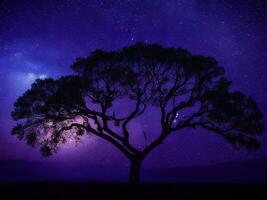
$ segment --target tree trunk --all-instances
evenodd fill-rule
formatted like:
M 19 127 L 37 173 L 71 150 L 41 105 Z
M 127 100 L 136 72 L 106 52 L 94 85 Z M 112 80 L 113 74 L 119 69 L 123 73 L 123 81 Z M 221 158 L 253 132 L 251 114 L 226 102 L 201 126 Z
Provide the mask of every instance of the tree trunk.
M 130 168 L 129 179 L 129 183 L 132 184 L 139 184 L 140 182 L 140 177 L 141 167 L 142 159 L 138 158 L 133 158 L 135 159 L 131 159 Z

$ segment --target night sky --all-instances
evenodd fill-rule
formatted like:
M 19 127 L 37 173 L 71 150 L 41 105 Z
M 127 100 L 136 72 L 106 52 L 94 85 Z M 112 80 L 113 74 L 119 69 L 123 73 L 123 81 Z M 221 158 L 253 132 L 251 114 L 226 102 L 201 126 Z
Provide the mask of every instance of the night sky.
M 116 166 L 121 164 L 127 166 L 128 162 L 122 153 L 106 142 L 93 136 L 84 138 L 81 144 L 70 144 L 62 147 L 58 153 L 48 158 L 43 158 L 38 149 L 33 149 L 10 134 L 10 130 L 14 124 L 10 116 L 15 99 L 31 86 L 36 78 L 57 77 L 72 73 L 70 66 L 77 57 L 88 56 L 94 49 L 114 50 L 137 42 L 158 43 L 168 47 L 172 46 L 185 48 L 195 54 L 209 55 L 217 59 L 226 69 L 227 78 L 234 81 L 233 90 L 239 90 L 253 97 L 267 116 L 267 6 L 264 0 L 224 0 L 100 0 L 0 0 L 0 160 L 27 160 L 43 162 L 97 164 Z M 236 150 L 219 136 L 200 129 L 192 130 L 190 129 L 169 137 L 165 143 L 151 153 L 144 161 L 144 166 L 162 166 L 167 167 L 174 166 L 207 165 L 235 160 L 263 158 L 267 156 L 267 135 L 261 137 L 262 148 L 256 152 L 250 153 L 244 150 Z M 141 121 L 135 123 L 131 126 L 136 132 L 137 142 L 140 134 L 147 127 L 153 129 L 153 119 L 148 116 L 149 121 L 145 123 Z

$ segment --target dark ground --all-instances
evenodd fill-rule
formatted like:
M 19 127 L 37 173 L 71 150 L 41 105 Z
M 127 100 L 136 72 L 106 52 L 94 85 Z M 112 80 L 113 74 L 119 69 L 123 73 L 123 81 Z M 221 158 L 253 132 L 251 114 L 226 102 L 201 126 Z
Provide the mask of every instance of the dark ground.
M 1 199 L 69 199 L 74 199 L 72 200 L 81 199 L 133 199 L 137 200 L 142 199 L 213 199 L 223 199 L 227 200 L 232 199 L 249 199 L 253 200 L 258 199 L 267 199 L 267 184 L 263 183 L 235 184 L 164 184 L 151 184 L 145 183 L 138 186 L 132 186 L 125 184 L 92 183 L 42 182 L 26 182 L 22 183 L 0 183 L 0 187 Z

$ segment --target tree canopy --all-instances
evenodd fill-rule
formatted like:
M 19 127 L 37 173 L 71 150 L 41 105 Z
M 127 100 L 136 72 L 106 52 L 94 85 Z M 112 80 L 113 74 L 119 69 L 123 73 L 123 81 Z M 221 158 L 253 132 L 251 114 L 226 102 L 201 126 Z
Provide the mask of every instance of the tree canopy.
M 191 54 L 187 50 L 179 48 L 166 48 L 156 44 L 147 44 L 140 43 L 113 51 L 96 50 L 85 58 L 78 58 L 72 65 L 75 75 L 62 77 L 56 80 L 51 79 L 37 80 L 15 103 L 15 108 L 12 114 L 13 118 L 19 121 L 18 125 L 13 129 L 12 133 L 21 139 L 25 139 L 32 146 L 40 145 L 43 155 L 50 155 L 58 149 L 58 145 L 69 140 L 79 140 L 84 134 L 94 134 L 110 142 L 120 149 L 128 158 L 139 156 L 143 157 L 160 144 L 169 135 L 183 129 L 201 127 L 218 134 L 236 147 L 243 147 L 250 150 L 257 149 L 260 145 L 258 137 L 264 130 L 263 114 L 253 99 L 240 92 L 231 91 L 231 82 L 225 76 L 225 70 L 214 58 Z M 158 133 L 158 137 L 143 149 L 139 149 L 131 144 L 129 134 L 136 134 L 128 128 L 130 122 L 149 110 L 151 106 L 160 110 L 161 115 L 159 123 L 161 128 Z M 122 117 L 112 108 L 114 103 L 119 99 L 125 99 L 133 103 L 132 111 Z M 114 127 L 120 128 L 119 132 L 114 130 Z M 180 113 L 183 113 L 182 117 L 178 117 Z

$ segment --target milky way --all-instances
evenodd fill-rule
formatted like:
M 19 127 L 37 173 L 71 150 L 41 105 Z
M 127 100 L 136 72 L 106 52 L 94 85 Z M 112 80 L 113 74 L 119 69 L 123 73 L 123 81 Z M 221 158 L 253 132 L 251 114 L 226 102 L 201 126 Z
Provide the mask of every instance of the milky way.
M 76 57 L 87 56 L 92 50 L 99 49 L 112 50 L 141 41 L 148 43 L 159 43 L 165 46 L 172 46 L 185 48 L 195 54 L 209 55 L 216 58 L 226 69 L 227 76 L 234 81 L 233 88 L 243 91 L 254 98 L 266 115 L 267 111 L 267 83 L 266 79 L 267 69 L 267 4 L 261 1 L 180 0 L 109 0 L 90 0 L 86 1 L 64 0 L 3 0 L 0 4 L 0 101 L 1 105 L 0 118 L 0 159 L 23 159 L 32 160 L 78 162 L 107 163 L 115 165 L 122 160 L 127 161 L 120 153 L 110 145 L 94 137 L 85 139 L 82 144 L 63 147 L 59 153 L 52 158 L 44 159 L 40 156 L 38 151 L 34 150 L 10 135 L 10 130 L 14 123 L 11 119 L 10 114 L 14 100 L 30 87 L 35 78 L 58 77 L 62 75 L 72 73 L 69 67 Z M 249 154 L 243 151 L 235 150 L 221 138 L 202 130 L 188 130 L 169 138 L 160 148 L 147 157 L 146 164 L 154 166 L 163 165 L 167 166 L 208 164 L 230 160 L 245 159 L 267 156 L 267 147 L 266 137 L 262 137 L 263 145 L 261 150 L 255 153 Z M 152 124 L 137 123 L 132 125 L 135 129 L 141 131 Z

